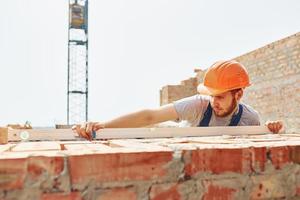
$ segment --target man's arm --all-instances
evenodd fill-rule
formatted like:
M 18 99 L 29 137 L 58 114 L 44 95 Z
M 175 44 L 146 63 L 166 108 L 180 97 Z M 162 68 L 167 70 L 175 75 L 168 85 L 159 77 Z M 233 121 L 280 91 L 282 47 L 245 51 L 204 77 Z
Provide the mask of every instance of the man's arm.
M 109 121 L 105 122 L 105 128 L 129 128 L 142 127 L 150 125 L 167 121 L 172 120 L 176 120 L 178 117 L 177 113 L 173 105 L 174 104 L 169 104 L 156 109 L 147 109 L 135 112 L 122 116 L 119 117 Z
M 75 126 L 73 128 L 79 135 L 87 139 L 92 139 L 92 131 L 96 131 L 102 128 L 131 128 L 142 127 L 171 120 L 175 120 L 178 119 L 178 115 L 173 104 L 170 104 L 163 106 L 156 109 L 148 109 L 142 110 L 124 115 L 103 123 L 99 122 L 90 122 Z

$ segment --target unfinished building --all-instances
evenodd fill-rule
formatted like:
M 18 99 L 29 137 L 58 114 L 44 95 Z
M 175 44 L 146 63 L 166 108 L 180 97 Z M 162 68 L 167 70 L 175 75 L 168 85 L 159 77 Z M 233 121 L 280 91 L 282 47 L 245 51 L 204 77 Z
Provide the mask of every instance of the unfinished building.
M 284 119 L 289 134 L 255 134 L 260 127 L 234 127 L 238 129 L 223 128 L 224 135 L 195 137 L 173 137 L 179 132 L 183 135 L 191 135 L 202 128 L 155 128 L 103 130 L 94 141 L 85 141 L 77 138 L 71 134 L 69 129 L 45 130 L 27 130 L 0 128 L 0 163 L 0 199 L 11 200 L 15 199 L 72 200 L 86 199 L 109 200 L 115 199 L 126 200 L 199 200 L 220 199 L 224 200 L 239 199 L 300 199 L 300 101 L 299 95 L 300 89 L 300 33 L 291 36 L 239 57 L 235 58 L 246 66 L 252 79 L 252 86 L 246 91 L 245 101 L 261 112 L 262 120 L 273 119 Z M 196 86 L 202 80 L 204 71 L 197 71 L 196 77 L 183 81 L 181 85 L 164 87 L 161 91 L 161 104 L 165 104 L 186 96 L 196 94 Z M 104 139 L 104 135 L 114 137 L 115 131 L 127 135 L 139 133 L 146 135 L 165 134 L 166 138 L 122 139 Z M 246 133 L 238 136 L 225 134 L 233 130 L 237 133 Z

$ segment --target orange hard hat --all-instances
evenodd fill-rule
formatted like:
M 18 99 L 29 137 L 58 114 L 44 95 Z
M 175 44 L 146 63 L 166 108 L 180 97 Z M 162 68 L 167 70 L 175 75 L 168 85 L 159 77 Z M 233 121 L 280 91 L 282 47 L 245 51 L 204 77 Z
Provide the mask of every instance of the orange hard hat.
M 209 95 L 216 95 L 232 90 L 240 88 L 244 88 L 250 85 L 250 83 L 248 73 L 243 65 L 236 61 L 232 60 L 228 61 L 219 61 L 212 65 L 206 72 L 204 76 L 204 81 L 203 83 L 198 85 L 198 91 L 200 94 Z

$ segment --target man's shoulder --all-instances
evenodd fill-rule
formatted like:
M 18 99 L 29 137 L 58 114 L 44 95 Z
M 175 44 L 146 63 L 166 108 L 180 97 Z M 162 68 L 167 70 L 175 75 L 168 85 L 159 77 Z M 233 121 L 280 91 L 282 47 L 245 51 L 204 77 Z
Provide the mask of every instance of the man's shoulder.
M 192 95 L 192 96 L 185 97 L 176 101 L 177 102 L 208 102 L 210 100 L 209 96 L 197 94 L 196 95 Z
M 258 116 L 258 112 L 251 106 L 245 103 L 241 103 L 242 107 L 243 105 L 243 110 L 250 113 L 257 114 Z
M 242 114 L 243 122 L 244 120 L 246 124 L 247 122 L 247 125 L 259 125 L 260 123 L 260 117 L 258 111 L 257 111 L 251 106 L 244 103 L 241 103 L 241 104 L 243 107 L 243 116 Z
M 203 113 L 206 109 L 209 101 L 209 97 L 208 96 L 198 95 L 195 95 L 188 97 L 178 100 L 174 102 L 173 103 L 175 110 L 176 110 L 180 120 L 186 120 L 192 123 L 196 123 L 202 115 Z

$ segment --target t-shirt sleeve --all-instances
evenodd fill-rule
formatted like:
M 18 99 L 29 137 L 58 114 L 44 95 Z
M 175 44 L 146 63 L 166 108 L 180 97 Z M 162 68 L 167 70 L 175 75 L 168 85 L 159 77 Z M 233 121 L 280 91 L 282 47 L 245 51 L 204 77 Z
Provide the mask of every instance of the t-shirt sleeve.
M 251 125 L 254 126 L 260 126 L 261 122 L 260 124 L 260 117 L 258 113 L 258 112 L 255 111 L 253 115 L 253 117 L 251 121 Z
M 261 124 L 260 121 L 260 117 L 257 111 L 255 110 L 251 107 L 244 104 L 244 111 L 241 121 L 240 125 L 245 126 L 259 126 Z
M 181 99 L 177 101 L 173 102 L 174 107 L 177 112 L 179 119 L 178 117 L 177 121 L 181 121 L 185 120 L 191 123 L 195 123 L 196 121 L 200 119 L 203 113 L 203 110 L 205 110 L 207 106 L 209 101 L 208 97 L 205 97 L 201 95 L 195 95 L 193 96 Z

